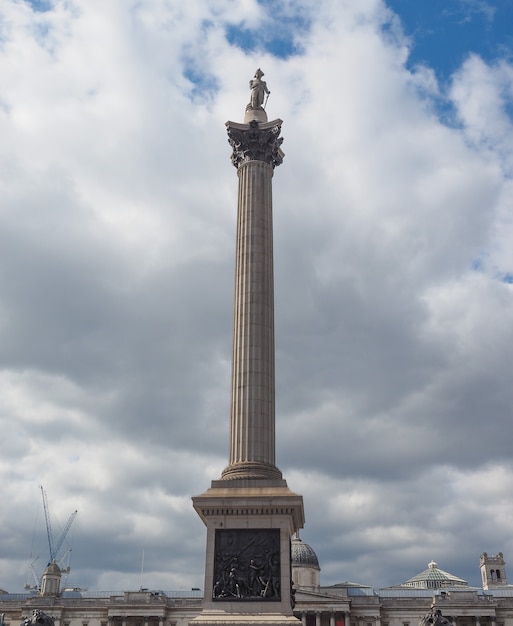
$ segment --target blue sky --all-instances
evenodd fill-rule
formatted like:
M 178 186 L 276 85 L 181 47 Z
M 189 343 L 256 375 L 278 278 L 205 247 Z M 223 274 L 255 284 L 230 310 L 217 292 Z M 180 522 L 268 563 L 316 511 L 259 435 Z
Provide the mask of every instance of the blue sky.
M 399 16 L 405 33 L 410 39 L 411 47 L 408 65 L 427 64 L 436 71 L 437 76 L 442 82 L 446 81 L 470 54 L 477 54 L 487 61 L 494 61 L 502 58 L 510 60 L 513 55 L 513 3 L 507 0 L 387 0 L 386 4 Z M 301 33 L 307 30 L 310 22 L 306 12 L 296 11 L 273 0 L 257 0 L 266 9 L 271 10 L 273 19 L 264 23 L 258 30 L 239 24 L 228 24 L 226 30 L 227 41 L 247 52 L 253 52 L 260 49 L 284 59 L 301 52 Z M 37 11 L 48 11 L 53 5 L 52 0 L 25 0 Z M 191 73 L 191 80 L 200 79 Z
M 442 81 L 447 79 L 462 63 L 469 54 L 477 54 L 488 61 L 504 58 L 509 60 L 513 54 L 513 4 L 508 0 L 430 0 L 387 0 L 386 4 L 399 16 L 405 33 L 410 38 L 411 46 L 409 65 L 426 64 L 433 68 Z M 247 51 L 263 48 L 275 55 L 284 58 L 299 52 L 297 45 L 303 30 L 308 28 L 308 21 L 290 11 L 284 10 L 281 4 L 267 0 L 259 0 L 261 5 L 273 8 L 274 28 L 269 28 L 269 23 L 257 31 L 233 25 L 227 29 L 227 37 L 229 41 Z
M 410 59 L 410 65 L 421 63 L 427 64 L 434 68 L 441 79 L 446 80 L 462 63 L 469 54 L 474 53 L 489 61 L 501 58 L 511 59 L 513 52 L 513 3 L 508 0 L 495 0 L 491 2 L 483 0 L 388 0 L 387 5 L 400 16 L 405 32 L 411 39 L 412 45 Z

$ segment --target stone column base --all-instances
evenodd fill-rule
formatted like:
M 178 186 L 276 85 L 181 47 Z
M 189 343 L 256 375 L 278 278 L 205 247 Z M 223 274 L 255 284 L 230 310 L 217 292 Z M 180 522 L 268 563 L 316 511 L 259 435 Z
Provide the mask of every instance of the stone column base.
M 267 613 L 257 615 L 251 614 L 229 613 L 221 610 L 219 611 L 205 611 L 189 622 L 189 626 L 301 626 L 301 620 L 293 616 L 287 616 L 279 614 Z

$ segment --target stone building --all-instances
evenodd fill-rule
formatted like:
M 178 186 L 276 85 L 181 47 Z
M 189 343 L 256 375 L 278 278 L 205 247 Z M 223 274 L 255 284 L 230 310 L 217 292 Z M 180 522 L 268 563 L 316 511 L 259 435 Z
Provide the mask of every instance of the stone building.
M 480 558 L 480 567 L 482 574 L 483 588 L 470 587 L 465 580 L 438 568 L 437 562 L 430 562 L 427 568 L 401 584 L 383 589 L 375 589 L 369 586 L 347 582 L 330 586 L 321 586 L 319 563 L 314 551 L 296 537 L 293 541 L 293 577 L 296 588 L 296 601 L 295 614 L 302 619 L 303 626 L 418 626 L 420 621 L 432 608 L 436 608 L 455 626 L 513 626 L 513 587 L 507 584 L 505 565 L 502 553 L 492 557 L 483 552 Z
M 320 576 L 321 570 L 315 551 L 296 535 L 292 541 L 292 575 L 295 591 L 294 615 L 301 620 L 303 626 L 418 626 L 422 618 L 435 606 L 454 626 L 513 626 L 513 587 L 507 584 L 505 564 L 502 553 L 490 557 L 484 552 L 480 558 L 483 588 L 470 587 L 466 581 L 441 569 L 432 561 L 429 566 L 400 585 L 378 590 L 366 585 L 348 582 L 322 587 Z M 46 574 L 52 578 L 39 593 L 0 593 L 0 613 L 3 626 L 18 626 L 37 609 L 52 617 L 56 626 L 186 626 L 200 614 L 203 600 L 203 592 L 199 590 L 172 592 L 149 590 L 109 592 L 88 592 L 68 589 L 62 591 L 54 586 L 59 577 L 55 566 L 48 566 Z

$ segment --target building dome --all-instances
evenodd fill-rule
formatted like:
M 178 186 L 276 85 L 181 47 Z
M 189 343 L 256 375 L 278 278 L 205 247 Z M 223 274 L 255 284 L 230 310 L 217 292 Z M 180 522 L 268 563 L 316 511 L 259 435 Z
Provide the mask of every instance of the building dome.
M 311 546 L 305 543 L 297 536 L 292 539 L 291 546 L 291 557 L 292 567 L 303 567 L 314 568 L 320 571 L 320 568 L 317 556 Z
M 291 559 L 292 581 L 296 588 L 318 588 L 320 585 L 320 568 L 317 556 L 311 546 L 305 543 L 300 539 L 298 534 L 295 534 L 291 541 Z
M 468 582 L 438 568 L 438 564 L 432 561 L 428 564 L 428 569 L 421 572 L 404 583 L 402 586 L 426 589 L 436 589 L 446 587 L 468 587 Z

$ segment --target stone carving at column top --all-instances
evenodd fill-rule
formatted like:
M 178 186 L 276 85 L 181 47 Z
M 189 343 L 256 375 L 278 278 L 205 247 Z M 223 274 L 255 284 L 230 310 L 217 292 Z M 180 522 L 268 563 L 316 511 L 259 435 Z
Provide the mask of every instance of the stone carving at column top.
M 260 68 L 256 70 L 254 78 L 248 82 L 251 92 L 250 100 L 245 109 L 244 123 L 227 122 L 228 140 L 233 149 L 231 157 L 232 163 L 237 169 L 246 162 L 253 161 L 265 162 L 273 168 L 282 163 L 284 154 L 280 147 L 283 141 L 280 136 L 282 120 L 278 119 L 268 123 L 265 107 L 270 92 L 265 81 L 261 80 L 264 74 Z
M 264 162 L 270 165 L 274 168 L 283 162 L 284 154 L 280 147 L 283 141 L 283 137 L 280 137 L 281 127 L 281 120 L 267 123 L 260 123 L 256 120 L 252 120 L 247 124 L 238 124 L 231 122 L 227 122 L 228 141 L 233 149 L 231 160 L 234 166 L 238 168 L 246 162 L 255 160 Z

